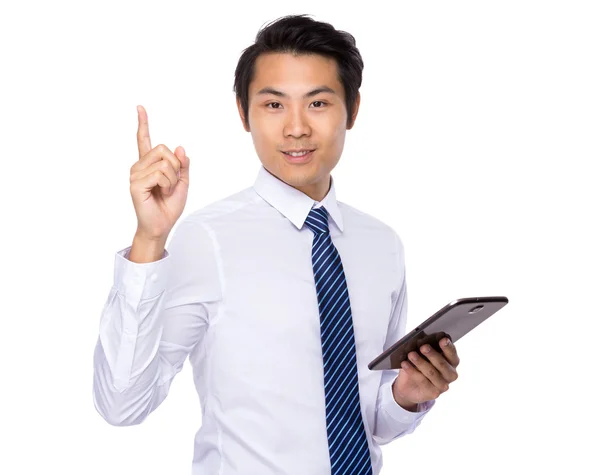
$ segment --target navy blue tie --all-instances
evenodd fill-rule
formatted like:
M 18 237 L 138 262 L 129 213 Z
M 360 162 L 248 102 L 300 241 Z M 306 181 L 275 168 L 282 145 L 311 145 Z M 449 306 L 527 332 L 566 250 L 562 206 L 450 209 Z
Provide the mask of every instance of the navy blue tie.
M 354 334 L 349 297 L 341 258 L 330 237 L 327 210 L 323 207 L 311 209 L 305 223 L 314 233 L 312 248 L 312 260 L 320 317 L 322 351 L 324 366 L 324 380 L 327 432 L 332 475 L 372 475 L 372 467 L 366 434 L 361 413 L 360 404 Z

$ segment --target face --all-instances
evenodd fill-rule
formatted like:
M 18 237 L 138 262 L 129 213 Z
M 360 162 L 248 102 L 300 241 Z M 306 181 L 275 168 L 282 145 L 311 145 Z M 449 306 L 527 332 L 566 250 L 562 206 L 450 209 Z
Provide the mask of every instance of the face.
M 317 201 L 321 201 L 330 190 L 330 173 L 338 162 L 343 150 L 346 130 L 352 129 L 359 107 L 360 95 L 357 99 L 350 126 L 347 127 L 347 112 L 345 107 L 343 86 L 337 78 L 337 65 L 335 60 L 319 55 L 294 56 L 290 54 L 269 53 L 260 55 L 255 62 L 255 76 L 249 86 L 248 129 L 244 123 L 243 111 L 239 99 L 236 104 L 246 132 L 250 132 L 258 156 L 265 169 L 278 178 Z M 307 158 L 295 158 L 282 153 L 291 149 L 314 150 Z M 325 88 L 319 92 L 314 91 Z

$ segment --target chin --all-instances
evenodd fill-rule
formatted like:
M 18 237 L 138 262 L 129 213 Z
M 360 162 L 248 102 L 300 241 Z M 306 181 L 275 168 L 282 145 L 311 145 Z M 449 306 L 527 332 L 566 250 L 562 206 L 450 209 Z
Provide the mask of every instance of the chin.
M 278 168 L 277 172 L 273 174 L 282 180 L 293 186 L 303 186 L 311 184 L 319 180 L 314 169 L 310 168 L 289 166 L 289 164 L 284 164 Z

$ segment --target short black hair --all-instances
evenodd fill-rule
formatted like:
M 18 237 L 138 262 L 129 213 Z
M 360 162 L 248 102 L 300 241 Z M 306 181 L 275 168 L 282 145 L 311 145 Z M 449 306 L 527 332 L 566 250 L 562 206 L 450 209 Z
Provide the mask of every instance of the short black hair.
M 272 22 L 258 32 L 254 44 L 243 50 L 235 70 L 234 91 L 241 104 L 244 115 L 244 121 L 248 129 L 249 86 L 255 75 L 255 61 L 260 54 L 267 53 L 289 53 L 296 56 L 318 54 L 335 60 L 337 64 L 338 78 L 344 89 L 344 96 L 347 114 L 347 128 L 351 125 L 352 114 L 362 81 L 363 60 L 357 47 L 354 36 L 347 32 L 335 29 L 331 24 L 314 20 L 305 14 L 284 16 Z

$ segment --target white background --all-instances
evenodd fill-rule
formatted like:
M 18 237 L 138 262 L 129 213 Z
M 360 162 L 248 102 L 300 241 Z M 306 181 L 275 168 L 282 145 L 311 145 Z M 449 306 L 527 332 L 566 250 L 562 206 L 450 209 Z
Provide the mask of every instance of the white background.
M 199 2 L 4 2 L 0 10 L 2 198 L 1 388 L 0 393 L 1 473 L 189 474 L 194 436 L 202 420 L 188 362 L 174 382 L 167 400 L 140 426 L 115 428 L 96 414 L 92 400 L 92 358 L 102 308 L 111 287 L 115 251 L 130 245 L 137 223 L 129 192 L 129 169 L 137 159 L 137 103 L 147 107 L 153 144 L 183 145 L 191 159 L 191 187 L 184 215 L 251 185 L 260 165 L 249 134 L 243 130 L 235 105 L 232 76 L 239 57 L 263 25 L 284 15 L 305 13 L 353 34 L 365 62 L 361 105 L 355 127 L 348 132 L 342 158 L 333 172 L 339 199 L 389 223 L 400 235 L 406 248 L 410 330 L 454 298 L 505 294 L 511 303 L 456 344 L 460 355 L 459 378 L 413 434 L 385 445 L 383 475 L 422 473 L 466 474 L 598 473 L 598 344 L 600 340 L 598 186 L 600 106 L 600 17 L 596 1 L 482 1 L 365 3 L 305 1 L 288 8 L 281 2 L 220 2 L 207 8 Z

